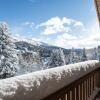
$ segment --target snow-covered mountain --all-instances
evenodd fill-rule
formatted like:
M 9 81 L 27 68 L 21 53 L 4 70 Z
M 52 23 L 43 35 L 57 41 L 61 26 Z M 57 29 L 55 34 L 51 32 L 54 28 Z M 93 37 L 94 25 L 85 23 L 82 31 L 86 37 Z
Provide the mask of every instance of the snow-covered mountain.
M 15 37 L 12 37 L 11 35 L 10 40 L 11 40 L 14 45 L 15 43 L 15 52 L 17 52 L 18 60 L 18 65 L 16 75 L 19 75 L 27 73 L 36 71 L 41 70 L 42 70 L 55 67 L 60 66 L 61 66 L 65 65 L 79 62 L 84 61 L 91 59 L 91 60 L 93 59 L 97 59 L 91 54 L 94 54 L 90 52 L 91 50 L 80 49 L 76 49 L 72 48 L 73 49 L 67 49 L 55 46 L 50 45 L 42 42 L 29 39 L 19 39 Z
M 38 70 L 42 70 L 59 66 L 63 66 L 65 65 L 74 63 L 89 60 L 90 58 L 86 54 L 93 55 L 93 58 L 91 59 L 96 59 L 96 52 L 91 54 L 91 53 L 89 54 L 85 48 L 83 49 L 77 49 L 71 48 L 73 49 L 67 49 L 55 46 L 52 46 L 42 42 L 36 41 L 32 39 L 17 38 L 9 35 L 8 32 L 6 25 L 1 25 L 0 28 L 0 78 L 5 78 L 26 73 L 33 72 Z
M 34 62 L 35 64 L 34 71 L 42 69 L 44 69 L 54 67 L 61 66 L 65 64 L 68 64 L 76 62 L 74 61 L 76 60 L 71 61 L 73 60 L 71 59 L 75 59 L 71 57 L 75 55 L 80 56 L 81 56 L 81 50 L 75 50 L 73 55 L 71 52 L 73 51 L 70 49 L 66 49 L 59 47 L 49 45 L 42 42 L 34 41 L 28 41 L 30 40 L 26 41 L 26 40 L 24 41 L 18 41 L 14 42 L 16 46 L 16 50 L 18 51 L 18 54 L 20 61 L 19 61 L 21 66 L 25 67 L 34 66 Z M 81 57 L 76 61 L 77 63 L 81 58 Z M 30 67 L 30 71 L 33 71 L 31 68 Z M 25 63 L 27 64 L 24 64 Z M 28 70 L 29 72 L 29 69 Z
M 89 50 L 85 49 L 77 49 L 71 48 L 73 49 L 67 49 L 55 46 L 52 46 L 45 43 L 33 40 L 29 40 L 17 41 L 19 40 L 15 41 L 14 42 L 16 46 L 16 49 L 18 52 L 19 55 L 20 53 L 23 59 L 23 61 L 27 62 L 28 66 L 31 61 L 32 66 L 34 64 L 32 63 L 37 63 L 38 60 L 39 65 L 43 67 L 41 67 L 37 68 L 36 66 L 34 70 L 36 70 L 50 68 L 64 65 L 65 64 L 69 64 L 83 61 L 88 60 L 96 59 L 98 58 L 94 56 L 96 56 L 94 50 L 95 50 L 94 48 L 91 50 L 87 49 Z M 32 60 L 34 57 L 34 55 L 38 56 L 35 58 L 36 62 L 32 61 Z M 90 52 L 93 51 L 92 53 Z M 37 61 L 36 59 L 37 57 Z

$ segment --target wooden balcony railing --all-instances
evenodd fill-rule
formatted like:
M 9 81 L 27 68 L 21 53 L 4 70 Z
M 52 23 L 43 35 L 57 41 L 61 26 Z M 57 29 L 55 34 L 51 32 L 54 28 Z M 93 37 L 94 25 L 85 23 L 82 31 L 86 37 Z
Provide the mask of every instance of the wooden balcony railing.
M 100 68 L 99 68 L 95 70 L 82 77 L 68 85 L 60 90 L 50 95 L 44 99 L 42 100 L 95 100 L 96 96 L 97 95 L 99 91 L 100 81 Z
M 0 100 L 95 100 L 96 96 L 99 92 L 100 82 L 100 65 L 99 61 L 95 61 L 93 60 L 94 61 L 89 61 L 73 64 L 67 65 L 60 67 L 53 68 L 45 70 L 43 70 L 27 74 L 10 78 L 6 79 L 0 80 Z

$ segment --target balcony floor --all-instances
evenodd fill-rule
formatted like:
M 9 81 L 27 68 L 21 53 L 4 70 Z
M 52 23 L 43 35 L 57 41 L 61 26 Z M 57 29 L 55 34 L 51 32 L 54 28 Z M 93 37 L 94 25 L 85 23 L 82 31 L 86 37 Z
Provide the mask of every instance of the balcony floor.
M 100 92 L 99 92 L 95 100 L 100 100 Z

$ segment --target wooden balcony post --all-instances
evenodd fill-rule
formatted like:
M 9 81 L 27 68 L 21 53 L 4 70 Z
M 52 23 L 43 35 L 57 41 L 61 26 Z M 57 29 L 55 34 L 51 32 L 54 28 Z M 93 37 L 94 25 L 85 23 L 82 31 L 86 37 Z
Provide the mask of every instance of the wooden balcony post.
M 75 100 L 75 94 L 76 96 L 75 89 L 76 88 L 73 88 L 72 91 L 72 100 Z
M 96 75 L 96 85 L 99 89 L 100 88 L 100 67 Z
M 82 100 L 82 82 L 79 86 L 80 92 L 79 90 L 80 95 L 79 93 L 80 100 Z
M 79 84 L 76 88 L 76 100 L 79 100 Z
M 66 94 L 64 94 L 61 98 L 61 100 L 66 100 Z
M 71 100 L 70 97 L 70 90 L 67 94 L 67 100 Z
M 89 95 L 91 95 L 91 77 L 90 75 L 89 82 L 90 90 L 89 91 Z
M 88 87 L 88 81 L 86 79 L 86 100 L 87 100 L 88 96 L 88 89 L 87 91 Z
M 93 75 L 93 91 L 95 87 L 95 83 L 94 80 L 95 82 L 94 76 L 94 72 Z

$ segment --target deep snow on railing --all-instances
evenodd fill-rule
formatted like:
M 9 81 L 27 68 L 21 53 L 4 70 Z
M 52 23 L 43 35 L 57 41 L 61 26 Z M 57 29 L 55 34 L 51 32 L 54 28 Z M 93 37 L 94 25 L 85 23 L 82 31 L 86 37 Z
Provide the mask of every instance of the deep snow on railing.
M 68 85 L 74 81 L 82 77 L 92 71 L 98 68 L 99 66 L 99 61 L 95 60 L 90 60 L 92 61 L 87 61 L 74 64 L 67 65 L 59 67 L 48 69 L 31 73 L 23 75 L 10 78 L 6 79 L 0 80 L 0 100 L 40 100 L 55 92 L 64 87 Z

